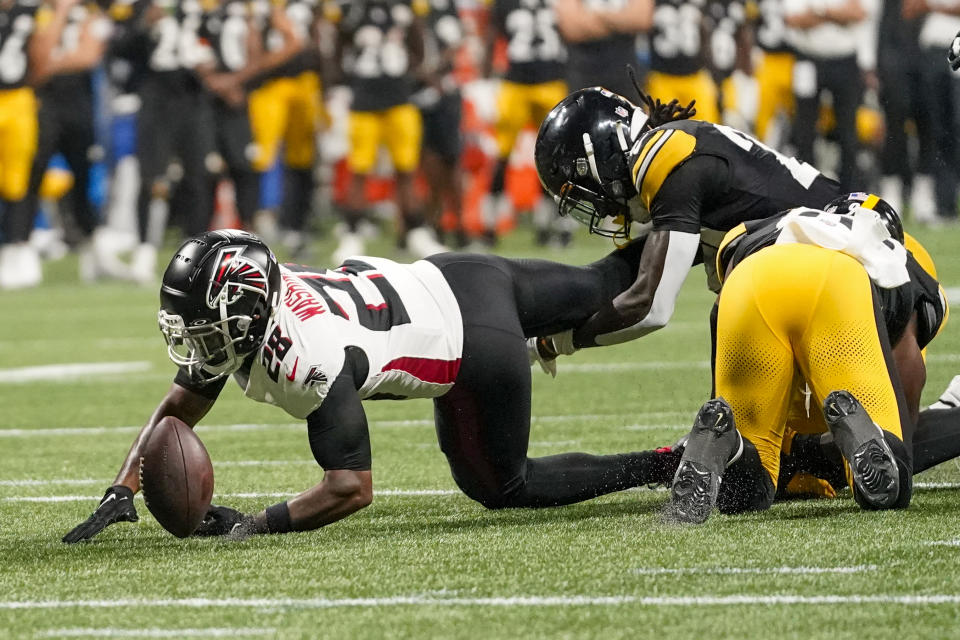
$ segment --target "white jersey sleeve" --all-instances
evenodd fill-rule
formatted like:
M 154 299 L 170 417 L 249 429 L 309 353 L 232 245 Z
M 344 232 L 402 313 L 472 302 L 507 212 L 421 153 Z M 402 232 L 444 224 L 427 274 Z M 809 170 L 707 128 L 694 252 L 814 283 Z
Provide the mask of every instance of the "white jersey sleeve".
M 266 337 L 245 380 L 240 380 L 247 397 L 279 406 L 295 417 L 304 418 L 321 405 L 332 383 L 343 370 L 348 346 L 360 349 L 366 357 L 369 372 L 359 391 L 361 398 L 436 398 L 452 387 L 459 370 L 463 339 L 462 319 L 454 294 L 438 269 L 425 260 L 407 266 L 378 258 L 353 258 L 334 271 L 281 266 L 283 288 L 280 303 L 268 328 Z

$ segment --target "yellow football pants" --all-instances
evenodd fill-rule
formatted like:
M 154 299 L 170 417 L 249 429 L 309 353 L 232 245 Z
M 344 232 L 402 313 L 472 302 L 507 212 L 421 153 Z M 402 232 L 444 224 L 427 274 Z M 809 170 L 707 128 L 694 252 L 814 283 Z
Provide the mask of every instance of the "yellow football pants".
M 792 53 L 774 53 L 764 52 L 755 72 L 758 88 L 758 107 L 755 128 L 757 139 L 764 140 L 768 132 L 768 128 L 778 113 L 783 112 L 792 118 L 795 108 L 793 92 L 793 69 L 795 58 Z
M 249 113 L 252 135 L 257 151 L 253 164 L 255 171 L 265 171 L 275 163 L 282 141 L 284 148 L 284 163 L 292 169 L 310 169 L 315 162 L 317 127 L 326 124 L 326 114 L 322 102 L 322 89 L 318 75 L 313 72 L 305 72 L 295 77 L 283 77 L 270 80 L 249 94 Z
M 497 120 L 495 126 L 495 135 L 499 158 L 504 159 L 509 156 L 515 144 L 517 137 L 524 127 L 531 125 L 537 127 L 551 110 L 568 95 L 566 82 L 559 80 L 551 82 L 529 85 L 505 81 L 501 82 L 497 103 Z
M 738 431 L 756 447 L 763 465 L 776 486 L 784 428 L 792 398 L 806 380 L 812 389 L 811 414 L 821 411 L 823 399 L 834 390 L 847 390 L 859 400 L 875 423 L 898 437 L 902 437 L 899 407 L 877 321 L 869 276 L 856 260 L 838 252 L 810 245 L 789 244 L 771 246 L 746 259 L 729 274 L 720 296 L 717 328 L 716 393 L 730 402 Z
M 38 138 L 37 104 L 34 92 L 29 87 L 0 91 L 0 199 L 12 202 L 22 200 L 26 195 L 29 183 L 32 163 L 37 148 Z
M 696 100 L 696 119 L 717 123 L 721 122 L 718 104 L 718 93 L 716 85 L 708 71 L 702 70 L 694 74 L 681 76 L 652 71 L 647 74 L 647 93 L 654 98 L 658 98 L 665 103 L 676 98 L 682 106 L 686 106 L 691 100 Z
M 349 169 L 356 174 L 370 174 L 375 165 L 378 148 L 382 144 L 386 147 L 396 172 L 401 173 L 410 173 L 418 167 L 422 140 L 422 119 L 419 109 L 412 104 L 406 103 L 381 111 L 372 112 L 362 111 L 351 111 L 349 115 L 349 133 L 350 149 L 347 160 Z

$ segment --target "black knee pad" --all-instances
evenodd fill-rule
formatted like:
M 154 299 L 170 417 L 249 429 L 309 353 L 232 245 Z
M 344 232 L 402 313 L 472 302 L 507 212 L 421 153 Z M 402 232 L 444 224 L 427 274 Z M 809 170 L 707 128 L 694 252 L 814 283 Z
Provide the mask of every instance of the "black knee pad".
M 717 507 L 720 512 L 726 514 L 734 514 L 749 511 L 767 510 L 772 504 L 775 496 L 775 488 L 769 475 L 762 465 L 759 455 L 754 445 L 745 438 L 743 439 L 744 449 L 742 455 L 736 462 L 728 467 L 724 473 L 717 500 Z

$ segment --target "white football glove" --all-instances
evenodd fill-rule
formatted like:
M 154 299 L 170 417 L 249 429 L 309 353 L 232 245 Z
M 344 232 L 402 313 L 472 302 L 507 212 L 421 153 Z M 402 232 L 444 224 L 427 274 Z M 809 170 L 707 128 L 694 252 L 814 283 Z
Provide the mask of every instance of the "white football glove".
M 960 407 L 960 375 L 953 378 L 946 389 L 941 395 L 937 402 L 930 405 L 929 409 L 951 409 Z

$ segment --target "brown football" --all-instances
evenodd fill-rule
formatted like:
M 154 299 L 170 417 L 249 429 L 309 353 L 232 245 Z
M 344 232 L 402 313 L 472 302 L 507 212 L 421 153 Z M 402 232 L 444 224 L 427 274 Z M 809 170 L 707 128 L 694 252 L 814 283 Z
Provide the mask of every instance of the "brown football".
M 211 503 L 214 483 L 212 462 L 202 442 L 186 423 L 168 415 L 155 425 L 142 452 L 140 468 L 140 481 L 147 507 L 159 523 L 168 531 L 177 537 L 184 538 L 192 534 L 202 521 Z

